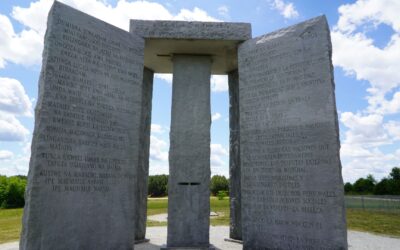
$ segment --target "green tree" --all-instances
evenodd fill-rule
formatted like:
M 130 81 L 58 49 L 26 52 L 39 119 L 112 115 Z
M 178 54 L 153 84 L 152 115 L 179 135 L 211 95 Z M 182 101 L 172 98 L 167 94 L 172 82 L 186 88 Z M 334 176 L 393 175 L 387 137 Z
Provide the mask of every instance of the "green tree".
M 365 178 L 360 178 L 354 183 L 353 187 L 353 191 L 358 194 L 373 194 L 376 182 L 376 181 L 372 175 L 369 175 Z
M 379 182 L 377 183 L 374 189 L 374 194 L 379 195 L 385 195 L 390 194 L 391 179 L 390 181 L 388 178 L 384 178 Z
M 349 194 L 349 193 L 353 192 L 353 185 L 351 183 L 347 182 L 346 184 L 345 182 L 344 189 L 345 194 Z
M 155 175 L 153 176 L 149 176 L 148 189 L 148 194 L 152 197 L 160 197 L 167 196 L 168 194 L 168 175 Z
M 394 167 L 391 172 L 390 175 L 391 178 L 397 181 L 400 181 L 400 168 L 398 167 Z
M 229 183 L 228 178 L 227 180 L 225 176 L 215 175 L 211 178 L 210 189 L 210 190 L 213 196 L 217 195 L 219 191 L 223 191 L 228 192 L 229 190 Z
M 0 206 L 4 208 L 16 208 L 23 207 L 25 203 L 24 196 L 26 185 L 26 178 L 22 178 L 18 176 L 7 177 L 5 176 L 0 176 Z

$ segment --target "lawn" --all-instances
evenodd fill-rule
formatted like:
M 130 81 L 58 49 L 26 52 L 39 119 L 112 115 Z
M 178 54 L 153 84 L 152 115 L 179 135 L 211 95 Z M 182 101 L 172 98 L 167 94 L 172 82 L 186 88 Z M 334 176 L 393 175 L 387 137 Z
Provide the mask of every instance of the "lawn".
M 19 238 L 21 227 L 21 222 L 23 209 L 0 209 L 0 243 L 8 242 L 18 240 Z
M 394 213 L 378 211 L 364 211 L 360 209 L 355 209 L 349 208 L 347 211 L 347 223 L 349 229 L 368 232 L 395 236 L 400 237 L 400 217 L 399 213 Z M 18 240 L 20 232 L 21 226 L 22 209 L 0 209 L 0 243 L 8 242 Z M 211 211 L 216 212 L 219 216 L 215 217 L 211 217 L 211 225 L 229 225 L 229 199 L 219 200 L 215 197 L 212 197 L 210 201 L 211 205 Z M 148 215 L 167 213 L 168 200 L 164 198 L 148 199 Z M 166 222 L 159 222 L 148 221 L 147 226 L 165 226 Z

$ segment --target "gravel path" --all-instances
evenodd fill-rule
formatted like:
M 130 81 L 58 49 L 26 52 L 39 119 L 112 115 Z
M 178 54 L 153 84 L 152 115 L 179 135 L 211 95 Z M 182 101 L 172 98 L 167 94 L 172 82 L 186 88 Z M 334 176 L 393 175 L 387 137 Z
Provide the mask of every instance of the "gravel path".
M 348 231 L 348 235 L 349 249 L 354 250 L 400 250 L 400 238 L 394 238 L 386 236 L 381 236 L 367 233 L 352 231 Z M 229 227 L 225 226 L 215 226 L 217 227 L 210 226 L 210 241 L 217 249 L 242 250 L 242 245 L 237 243 L 227 242 L 223 240 L 229 235 Z M 167 227 L 149 227 L 147 230 L 147 237 L 150 238 L 150 242 L 141 244 L 135 245 L 136 250 L 157 250 L 166 243 Z M 0 250 L 18 250 L 18 242 L 11 242 L 13 243 L 0 244 Z

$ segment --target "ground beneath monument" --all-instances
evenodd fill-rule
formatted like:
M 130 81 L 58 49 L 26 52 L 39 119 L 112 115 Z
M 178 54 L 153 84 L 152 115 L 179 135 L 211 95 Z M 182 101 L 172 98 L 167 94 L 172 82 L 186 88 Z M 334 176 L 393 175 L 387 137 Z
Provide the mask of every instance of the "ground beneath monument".
M 352 231 L 348 231 L 348 235 L 349 249 L 354 250 L 400 250 L 400 238 L 394 238 L 386 236 L 381 236 L 367 233 Z M 243 245 L 224 241 L 224 238 L 228 237 L 229 233 L 229 226 L 215 226 L 217 227 L 210 226 L 210 242 L 218 249 L 241 250 Z M 146 236 L 150 239 L 149 243 L 135 245 L 136 250 L 157 250 L 166 243 L 167 227 L 148 227 Z M 18 250 L 18 242 L 11 242 L 13 243 L 0 244 L 0 250 Z

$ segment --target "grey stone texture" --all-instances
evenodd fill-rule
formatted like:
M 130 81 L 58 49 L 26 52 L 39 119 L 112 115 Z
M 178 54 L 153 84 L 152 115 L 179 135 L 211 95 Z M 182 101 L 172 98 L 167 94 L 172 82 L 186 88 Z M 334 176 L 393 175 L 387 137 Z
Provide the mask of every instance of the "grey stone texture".
M 130 31 L 140 36 L 147 38 L 181 39 L 212 40 L 239 40 L 243 41 L 251 38 L 251 26 L 249 23 L 217 22 L 182 21 L 150 20 L 131 20 L 130 27 Z
M 134 237 L 136 168 L 138 163 L 139 141 L 141 114 L 141 104 L 144 40 L 140 37 L 133 35 L 58 2 L 54 2 L 49 14 L 45 39 L 42 68 L 39 84 L 39 92 L 35 115 L 35 123 L 23 221 L 20 249 L 32 250 L 85 249 L 133 249 Z
M 332 51 L 329 30 L 325 16 L 321 16 L 281 30 L 246 41 L 239 48 L 240 133 L 242 188 L 242 223 L 244 249 L 347 249 L 347 238 L 341 169 L 339 154 L 339 136 L 331 56 Z
M 154 75 L 153 71 L 147 68 L 144 68 L 143 75 L 142 98 L 141 126 L 139 148 L 139 162 L 137 170 L 137 178 L 136 182 L 137 186 L 136 197 L 136 215 L 135 242 L 142 241 L 145 239 L 146 230 L 147 210 L 148 181 L 149 171 L 150 134 L 151 130 L 152 92 L 153 94 L 153 81 Z
M 238 70 L 234 70 L 228 74 L 229 96 L 229 125 L 230 129 L 229 170 L 229 184 L 230 206 L 230 238 L 236 240 L 241 240 L 242 238 L 241 206 L 241 180 L 240 157 L 240 141 L 239 110 L 239 81 Z
M 239 43 L 251 38 L 251 25 L 247 23 L 206 22 L 167 21 L 130 20 L 130 32 L 137 34 L 145 38 L 146 42 L 145 49 L 145 57 L 144 62 L 145 66 L 151 69 L 156 73 L 172 73 L 173 70 L 172 55 L 177 54 L 206 55 L 212 56 L 213 62 L 211 69 L 212 74 L 226 74 L 231 71 L 237 69 L 237 47 Z
M 210 129 L 211 121 L 210 98 L 210 90 L 211 58 L 207 56 L 173 55 L 173 62 L 174 66 L 170 140 L 169 162 L 168 205 L 168 228 L 167 247 L 209 247 L 209 226 L 210 204 L 209 200 L 210 194 L 209 186 L 210 180 Z

